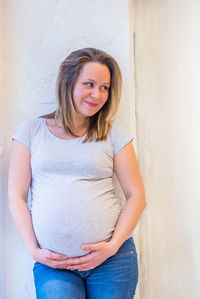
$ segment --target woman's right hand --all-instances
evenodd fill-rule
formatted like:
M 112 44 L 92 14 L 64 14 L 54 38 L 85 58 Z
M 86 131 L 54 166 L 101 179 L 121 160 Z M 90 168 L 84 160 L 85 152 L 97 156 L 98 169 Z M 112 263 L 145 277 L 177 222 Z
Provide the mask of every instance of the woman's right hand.
M 42 249 L 38 247 L 39 248 L 34 249 L 34 250 L 31 255 L 32 255 L 33 259 L 38 262 L 46 265 L 53 268 L 63 269 L 67 269 L 66 268 L 67 257 L 65 255 L 57 253 L 55 253 L 47 249 Z

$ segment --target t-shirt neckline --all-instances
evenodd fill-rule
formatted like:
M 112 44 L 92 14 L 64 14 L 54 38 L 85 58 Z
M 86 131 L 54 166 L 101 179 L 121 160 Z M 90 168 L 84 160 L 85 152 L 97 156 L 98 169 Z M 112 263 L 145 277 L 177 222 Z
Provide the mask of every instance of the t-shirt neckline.
M 58 140 L 64 142 L 74 142 L 79 141 L 86 137 L 86 134 L 80 137 L 75 138 L 71 139 L 64 139 L 57 136 L 52 133 L 49 128 L 46 122 L 46 119 L 45 118 L 41 118 L 44 126 L 49 136 L 55 139 L 56 140 Z

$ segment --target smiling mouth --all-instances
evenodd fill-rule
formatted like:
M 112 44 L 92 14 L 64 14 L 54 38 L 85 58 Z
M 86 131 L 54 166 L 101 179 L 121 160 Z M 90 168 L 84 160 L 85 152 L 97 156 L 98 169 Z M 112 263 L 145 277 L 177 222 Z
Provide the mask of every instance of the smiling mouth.
M 98 104 L 93 103 L 86 101 L 85 102 L 86 104 L 91 107 L 96 107 Z

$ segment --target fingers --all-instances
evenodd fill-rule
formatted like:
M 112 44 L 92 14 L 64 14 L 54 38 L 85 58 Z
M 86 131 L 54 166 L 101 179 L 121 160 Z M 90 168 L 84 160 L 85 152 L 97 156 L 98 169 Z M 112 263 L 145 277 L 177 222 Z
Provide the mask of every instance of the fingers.
M 78 264 L 73 264 L 67 265 L 66 269 L 72 270 L 85 271 L 92 269 L 96 267 L 102 263 L 100 262 L 104 261 L 100 259 L 91 259 L 93 260 L 82 263 Z
M 66 263 L 67 259 L 63 260 L 53 259 L 46 259 L 44 263 L 45 264 L 48 266 L 53 267 L 51 268 L 66 269 L 67 265 Z
M 65 261 L 48 260 L 46 264 L 51 267 L 53 268 L 62 269 L 66 269 L 67 266 Z
M 49 251 L 47 254 L 47 258 L 50 259 L 62 261 L 66 260 L 68 258 L 66 256 L 62 254 L 56 253 Z
M 102 241 L 104 242 L 102 242 L 91 244 L 84 244 L 82 247 L 83 250 L 89 250 L 93 251 L 98 250 L 104 249 L 103 248 L 106 243 L 107 242 Z
M 77 264 L 67 264 L 66 269 L 73 270 L 84 271 L 94 268 L 101 263 L 99 261 L 91 260 L 93 261 L 88 261 L 83 263 Z
M 95 248 L 94 244 L 86 244 L 82 246 L 82 249 L 86 251 L 89 250 L 95 250 Z
M 67 267 L 66 265 L 66 269 L 72 270 L 85 271 L 92 269 L 99 265 L 101 263 L 101 259 L 99 257 L 99 253 L 95 252 L 93 252 L 83 257 L 77 258 L 71 258 L 66 261 Z
M 66 268 L 66 266 L 67 256 L 63 255 L 64 254 L 55 253 L 47 249 L 38 249 L 37 252 L 35 260 L 50 267 L 55 268 Z
M 72 270 L 86 271 L 94 268 L 101 264 L 103 262 L 112 255 L 108 242 L 103 241 L 98 243 L 92 244 L 86 244 L 82 246 L 82 249 L 86 250 L 90 250 L 92 251 L 88 254 L 82 257 L 78 258 L 70 258 L 66 261 L 67 267 L 65 268 Z
M 97 253 L 94 252 L 90 253 L 82 257 L 68 258 L 66 262 L 67 265 L 69 266 L 80 265 L 90 262 L 95 259 L 96 254 Z
M 46 265 L 53 268 L 64 269 L 75 270 L 84 271 L 89 270 L 94 268 L 103 262 L 110 255 L 108 252 L 107 242 L 98 242 L 100 243 L 91 244 L 87 244 L 83 245 L 83 250 L 88 250 L 92 251 L 84 256 L 68 258 L 64 255 L 59 253 L 56 253 L 50 250 L 46 249 L 41 249 L 37 250 L 37 261 Z
M 67 257 L 64 255 L 59 253 L 55 253 L 49 250 L 47 250 L 46 255 L 46 262 L 50 267 L 57 268 L 61 269 L 66 268 L 66 263 Z

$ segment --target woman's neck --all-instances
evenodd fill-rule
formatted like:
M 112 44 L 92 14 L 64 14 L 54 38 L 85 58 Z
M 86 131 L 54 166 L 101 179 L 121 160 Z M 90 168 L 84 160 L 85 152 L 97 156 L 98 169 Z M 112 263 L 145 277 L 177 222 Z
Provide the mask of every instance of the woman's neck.
M 88 129 L 89 121 L 89 119 L 88 118 L 80 119 L 76 119 L 75 117 L 74 122 L 74 127 L 73 131 L 74 131 L 76 135 L 76 132 L 85 131 Z

